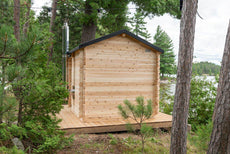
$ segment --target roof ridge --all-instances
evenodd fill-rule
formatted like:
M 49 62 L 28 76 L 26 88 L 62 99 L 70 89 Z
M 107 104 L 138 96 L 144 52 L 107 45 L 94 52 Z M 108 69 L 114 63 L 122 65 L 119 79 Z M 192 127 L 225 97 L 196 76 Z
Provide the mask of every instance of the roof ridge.
M 164 53 L 164 50 L 156 46 L 149 42 L 134 34 L 125 29 L 120 30 L 107 35 L 101 37 L 93 40 L 91 40 L 87 42 L 82 43 L 78 46 L 71 50 L 67 52 L 67 54 L 71 54 L 71 53 L 75 52 L 75 51 L 90 45 L 104 40 L 110 38 L 121 34 L 124 33 L 139 41 L 152 48 L 162 53 Z

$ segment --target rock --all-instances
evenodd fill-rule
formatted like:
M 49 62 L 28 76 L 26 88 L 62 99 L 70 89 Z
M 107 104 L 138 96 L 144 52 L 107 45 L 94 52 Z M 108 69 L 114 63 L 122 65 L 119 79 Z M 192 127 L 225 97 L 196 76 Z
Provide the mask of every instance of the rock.
M 191 124 L 187 124 L 187 132 L 190 133 L 191 131 Z
M 15 138 L 12 139 L 13 144 L 18 148 L 16 149 L 23 150 L 24 152 L 25 149 L 23 144 L 19 139 L 15 137 Z

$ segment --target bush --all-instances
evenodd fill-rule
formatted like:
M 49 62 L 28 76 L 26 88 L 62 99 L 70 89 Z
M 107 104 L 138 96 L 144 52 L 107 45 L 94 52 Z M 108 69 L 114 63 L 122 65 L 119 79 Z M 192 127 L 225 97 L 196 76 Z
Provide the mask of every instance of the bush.
M 136 105 L 127 100 L 124 101 L 124 105 L 126 106 L 119 105 L 118 108 L 122 117 L 125 119 L 131 119 L 134 121 L 138 124 L 139 134 L 141 136 L 142 146 L 142 153 L 144 153 L 144 147 L 146 138 L 153 134 L 152 127 L 145 124 L 144 121 L 150 118 L 151 118 L 153 112 L 152 105 L 152 101 L 150 100 L 147 101 L 147 105 L 145 105 L 144 101 L 144 97 L 140 96 L 136 98 L 137 105 L 136 103 Z M 134 130 L 131 125 L 127 125 L 129 130 Z
M 199 78 L 195 77 L 193 77 L 191 83 L 190 101 L 189 110 L 189 114 L 188 123 L 190 123 L 192 127 L 192 130 L 196 130 L 196 126 L 202 125 L 206 125 L 212 118 L 216 96 L 216 87 L 214 86 L 216 82 L 210 81 L 208 81 L 206 77 Z
M 216 80 L 215 82 L 207 80 L 206 76 L 201 78 L 193 76 L 191 83 L 190 97 L 189 112 L 188 123 L 192 125 L 192 130 L 196 130 L 197 128 L 196 127 L 200 125 L 206 125 L 212 118 L 216 95 L 216 86 L 215 88 Z M 167 114 L 172 114 L 174 98 L 166 91 L 168 90 L 161 90 L 166 93 L 163 96 L 160 101 L 160 111 Z
M 13 125 L 9 126 L 5 123 L 1 123 L 3 124 L 0 124 L 0 145 L 3 145 L 7 147 L 12 147 L 12 143 L 11 139 L 15 138 L 13 137 L 18 137 L 20 139 L 24 138 L 22 137 L 27 137 L 26 132 L 27 131 L 23 128 L 16 125 Z
M 160 111 L 164 113 L 172 115 L 173 107 L 174 96 L 171 94 L 170 89 L 170 84 L 172 83 L 167 84 L 161 83 L 160 88 L 160 100 L 159 105 L 160 103 Z
M 26 142 L 28 147 L 32 147 L 34 153 L 53 153 L 56 151 L 61 149 L 66 146 L 70 144 L 73 140 L 72 136 L 67 138 L 68 137 L 64 137 L 64 132 L 56 127 L 52 125 L 52 121 L 49 122 L 51 123 L 47 123 L 47 125 L 44 129 L 44 126 L 40 125 L 39 124 L 32 121 L 28 121 L 30 122 L 26 122 L 25 129 L 26 127 L 28 138 L 24 141 Z
M 205 151 L 207 151 L 210 138 L 212 131 L 212 121 L 209 121 L 208 124 L 201 125 L 196 128 L 198 129 L 194 132 L 195 134 L 196 135 L 191 135 L 191 133 L 188 137 L 188 138 L 192 144 L 193 144 L 201 151 L 207 152 Z
M 3 154 L 26 154 L 21 150 L 19 150 L 15 147 L 11 148 L 7 148 L 4 146 L 2 147 L 0 147 L 0 153 Z

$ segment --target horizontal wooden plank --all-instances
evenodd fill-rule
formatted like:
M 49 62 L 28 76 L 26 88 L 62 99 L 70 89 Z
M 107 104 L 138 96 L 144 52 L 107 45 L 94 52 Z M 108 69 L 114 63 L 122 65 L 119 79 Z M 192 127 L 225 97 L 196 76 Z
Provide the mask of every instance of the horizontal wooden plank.
M 141 96 L 139 95 L 135 96 L 131 95 L 123 96 L 122 97 L 118 95 L 111 95 L 99 96 L 95 95 L 95 96 L 86 97 L 85 100 L 88 101 L 96 100 L 101 101 L 114 99 L 115 100 L 123 99 L 122 100 L 126 99 L 130 100 L 137 97 L 137 96 Z M 151 97 L 153 94 L 152 93 L 148 95 L 141 95 L 146 99 L 151 98 Z
M 123 46 L 113 46 L 115 47 L 110 46 L 106 46 L 102 45 L 104 46 L 98 46 L 95 48 L 89 49 L 91 48 L 85 48 L 86 53 L 86 57 L 88 57 L 90 55 L 108 55 L 113 54 L 127 56 L 127 55 L 131 56 L 135 56 L 139 55 L 140 56 L 144 56 L 149 55 L 151 57 L 156 57 L 157 52 L 145 52 L 146 48 L 139 47 L 139 48 L 132 47 L 126 46 L 127 47 Z
M 100 86 L 106 87 L 104 86 L 143 86 L 150 85 L 148 86 L 152 85 L 156 85 L 158 83 L 154 82 L 87 82 L 86 81 L 85 86 L 93 86 L 91 87 Z
M 58 118 L 62 119 L 61 123 L 59 123 L 60 127 L 65 130 L 70 130 L 71 134 L 72 132 L 91 133 L 101 132 L 120 131 L 125 131 L 126 129 L 126 124 L 128 122 L 123 120 L 120 116 L 118 117 L 109 114 L 108 113 L 106 118 L 105 116 L 99 117 L 95 117 L 98 115 L 90 115 L 90 116 L 83 119 L 78 118 L 70 109 L 66 104 L 65 106 L 57 116 Z M 151 118 L 147 121 L 147 124 L 157 128 L 166 126 L 171 127 L 172 117 L 172 116 L 161 113 L 158 113 L 158 114 Z M 132 122 L 130 123 L 135 125 L 134 121 L 129 121 Z M 122 125 L 122 130 L 121 128 Z
M 118 49 L 123 50 L 135 51 L 140 50 L 144 52 L 145 52 L 146 47 L 144 47 L 138 44 L 139 43 L 134 43 L 131 45 L 128 44 L 128 42 L 124 44 L 120 45 L 116 45 L 118 44 L 110 41 L 104 41 L 103 43 L 99 44 L 98 44 L 96 48 L 87 48 L 87 50 L 103 49 L 108 50 L 120 50 Z
M 136 54 L 132 55 L 134 54 L 129 55 L 125 55 L 113 53 L 108 53 L 104 54 L 99 54 L 101 55 L 97 54 L 87 55 L 87 58 L 93 58 L 97 57 L 100 58 L 107 59 L 111 57 L 113 57 L 115 59 L 122 59 L 120 60 L 125 59 L 132 59 L 130 60 L 135 59 L 141 59 L 150 60 L 154 60 L 155 58 L 155 56 L 147 55 L 134 55 Z
M 110 77 L 112 78 L 107 77 L 109 78 L 101 78 L 103 77 L 99 78 L 91 77 L 86 77 L 85 81 L 88 82 L 131 82 L 129 81 L 134 82 L 156 82 L 152 79 L 154 78 L 149 77 L 145 77 L 144 79 L 144 77 L 140 78 L 130 77 L 116 78 L 112 77 L 114 78 Z
M 93 62 L 97 63 L 97 62 L 109 64 L 107 63 L 120 63 L 135 64 L 133 63 L 138 64 L 152 64 L 156 62 L 157 61 L 153 58 L 154 59 L 140 59 L 122 58 L 124 57 L 120 58 L 115 58 L 117 59 L 109 57 L 107 58 L 93 57 L 95 58 L 86 58 L 86 64 L 89 63 Z
M 127 64 L 125 63 L 121 64 L 109 63 L 111 64 L 97 63 L 87 63 L 85 66 L 85 68 L 91 68 L 89 67 L 94 68 L 126 68 L 133 69 L 138 68 L 147 69 L 156 68 L 156 64 L 134 64 L 136 63 L 132 64 Z
M 120 78 L 121 80 L 127 78 L 152 78 L 152 80 L 155 76 L 157 74 L 153 72 L 149 73 L 135 73 L 137 72 L 129 73 L 131 72 L 127 73 L 123 73 L 125 72 L 119 73 L 120 72 L 114 73 L 109 73 L 111 72 L 107 73 L 107 72 L 102 73 L 98 73 L 100 72 L 94 73 L 85 71 L 85 74 L 86 78 L 93 78 L 91 77 L 96 78 Z
M 122 73 L 123 72 L 130 72 L 128 73 L 134 72 L 143 73 L 147 72 L 151 72 L 155 71 L 153 67 L 149 68 L 127 68 L 129 67 L 125 68 L 107 68 L 101 67 L 103 68 L 84 68 L 85 71 L 90 72 L 100 72 L 98 73 L 103 72 L 109 72 L 107 73 L 111 72 L 113 73 L 118 72 Z
M 148 86 L 104 86 L 106 87 L 100 86 L 101 87 L 97 86 L 96 87 L 90 86 L 86 86 L 85 89 L 86 92 L 93 91 L 111 91 L 109 92 L 116 91 L 120 91 L 118 92 L 123 91 L 154 91 L 156 87 L 149 85 L 151 86 L 146 85 Z
M 118 107 L 119 104 L 100 105 L 94 104 L 96 105 L 85 105 L 86 114 L 89 113 L 103 114 L 104 113 L 112 113 L 116 112 L 117 113 L 119 112 Z
M 110 92 L 106 91 L 108 92 L 85 92 L 85 98 L 96 95 L 97 96 L 103 96 L 110 95 L 125 96 L 139 96 L 150 95 L 154 92 L 145 91 L 147 92 L 143 91 L 124 91 L 120 92 L 114 91 L 115 92 Z
M 99 133 L 108 132 L 112 132 L 127 131 L 127 127 L 126 124 L 121 124 L 123 125 L 116 125 L 100 126 L 95 127 L 73 128 L 68 128 L 62 129 L 67 133 L 65 134 L 71 135 L 69 134 L 90 133 Z M 166 121 L 164 122 L 152 123 L 148 124 L 154 128 L 168 128 L 172 126 L 172 122 L 170 121 Z M 138 128 L 136 127 L 138 126 L 133 124 L 133 127 Z
M 89 101 L 86 101 L 85 106 L 93 107 L 97 106 L 100 107 L 98 106 L 103 107 L 101 106 L 106 107 L 114 106 L 116 107 L 120 104 L 122 104 L 123 106 L 125 98 L 124 100 L 124 98 L 122 99 L 116 100 L 110 99 L 112 100 L 100 101 L 102 100 L 91 101 L 93 100 Z M 136 103 L 135 99 L 137 98 L 135 97 L 132 98 L 134 99 L 128 99 L 129 101 L 135 104 Z M 147 101 L 144 102 L 147 103 Z
M 97 57 L 95 58 L 110 59 L 108 58 L 118 59 L 122 60 L 126 58 L 127 59 L 134 60 L 138 60 L 142 59 L 147 60 L 156 60 L 156 56 L 153 54 L 144 54 L 146 53 L 139 54 L 137 50 L 137 53 L 133 53 L 133 51 L 126 51 L 110 50 L 100 50 L 97 52 L 93 51 L 95 52 L 91 54 L 87 53 L 86 56 L 86 58 L 93 58 Z

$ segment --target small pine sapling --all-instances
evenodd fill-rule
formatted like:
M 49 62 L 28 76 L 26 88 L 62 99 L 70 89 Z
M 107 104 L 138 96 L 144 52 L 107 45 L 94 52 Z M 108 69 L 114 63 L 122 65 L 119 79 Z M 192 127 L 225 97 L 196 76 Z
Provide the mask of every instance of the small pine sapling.
M 151 100 L 147 100 L 147 104 L 145 105 L 144 101 L 144 97 L 140 96 L 136 98 L 137 105 L 131 103 L 129 100 L 124 100 L 124 106 L 121 105 L 121 103 L 118 107 L 119 110 L 121 115 L 124 119 L 130 119 L 134 120 L 137 124 L 139 131 L 140 129 L 139 134 L 141 138 L 142 144 L 142 153 L 144 153 L 144 151 L 145 139 L 151 135 L 153 131 L 151 126 L 147 126 L 144 122 L 145 120 L 150 119 L 153 113 L 152 105 L 152 101 Z M 128 125 L 129 129 L 132 128 L 131 125 Z

